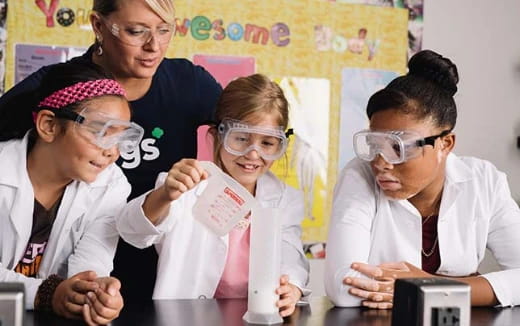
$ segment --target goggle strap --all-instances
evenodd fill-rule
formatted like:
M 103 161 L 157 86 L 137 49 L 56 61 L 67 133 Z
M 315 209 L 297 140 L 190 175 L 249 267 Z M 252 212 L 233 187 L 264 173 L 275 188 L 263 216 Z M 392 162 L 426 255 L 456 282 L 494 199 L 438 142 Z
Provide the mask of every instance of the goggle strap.
M 452 131 L 450 130 L 445 130 L 440 133 L 440 134 L 428 137 L 425 138 L 417 141 L 417 145 L 419 146 L 423 146 L 428 145 L 434 146 L 434 144 L 437 138 L 443 137 L 450 133 Z
M 79 123 L 83 123 L 85 119 L 84 117 L 73 111 L 67 108 L 62 108 L 58 109 L 49 107 L 40 107 L 38 108 L 39 110 L 38 111 L 43 109 L 48 110 L 54 113 L 56 117 L 64 119 L 73 121 L 77 121 Z

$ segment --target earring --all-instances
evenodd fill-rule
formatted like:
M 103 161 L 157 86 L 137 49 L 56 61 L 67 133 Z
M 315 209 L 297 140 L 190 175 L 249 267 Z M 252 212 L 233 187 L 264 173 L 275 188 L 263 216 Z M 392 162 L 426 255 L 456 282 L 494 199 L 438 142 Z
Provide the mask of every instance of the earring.
M 96 38 L 98 45 L 96 54 L 99 56 L 101 56 L 103 55 L 102 42 L 102 37 L 98 34 L 96 34 Z

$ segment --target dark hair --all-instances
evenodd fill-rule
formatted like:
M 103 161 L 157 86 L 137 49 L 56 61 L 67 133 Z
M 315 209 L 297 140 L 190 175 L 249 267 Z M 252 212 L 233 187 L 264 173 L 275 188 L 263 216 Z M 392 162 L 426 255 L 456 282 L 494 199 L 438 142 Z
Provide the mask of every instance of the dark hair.
M 389 109 L 397 109 L 404 113 L 413 115 L 419 119 L 431 118 L 440 127 L 451 129 L 455 127 L 457 115 L 456 105 L 453 96 L 457 91 L 457 85 L 459 78 L 456 65 L 450 60 L 430 50 L 423 50 L 412 56 L 408 63 L 409 71 L 407 75 L 396 78 L 384 88 L 371 96 L 367 105 L 367 113 L 369 120 L 374 113 Z
M 4 141 L 16 138 L 23 138 L 27 131 L 34 127 L 34 123 L 32 113 L 37 110 L 38 103 L 54 92 L 80 82 L 103 79 L 113 79 L 111 75 L 106 72 L 99 66 L 92 63 L 72 62 L 68 62 L 50 66 L 41 81 L 38 88 L 34 91 L 25 92 L 11 98 L 3 103 L 0 107 L 0 141 Z M 67 107 L 73 110 L 77 110 L 80 105 L 88 101 L 88 99 L 68 105 Z

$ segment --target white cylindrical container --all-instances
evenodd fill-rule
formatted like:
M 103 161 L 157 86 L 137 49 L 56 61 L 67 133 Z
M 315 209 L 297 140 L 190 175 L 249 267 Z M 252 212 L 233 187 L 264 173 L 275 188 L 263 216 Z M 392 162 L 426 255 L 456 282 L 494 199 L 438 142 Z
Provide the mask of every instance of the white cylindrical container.
M 252 208 L 250 239 L 249 273 L 248 294 L 248 310 L 243 318 L 246 322 L 254 324 L 280 324 L 284 321 L 279 314 L 279 310 L 276 306 L 279 296 L 275 292 L 279 285 L 281 257 L 281 235 L 280 212 L 279 208 L 263 208 L 257 205 Z

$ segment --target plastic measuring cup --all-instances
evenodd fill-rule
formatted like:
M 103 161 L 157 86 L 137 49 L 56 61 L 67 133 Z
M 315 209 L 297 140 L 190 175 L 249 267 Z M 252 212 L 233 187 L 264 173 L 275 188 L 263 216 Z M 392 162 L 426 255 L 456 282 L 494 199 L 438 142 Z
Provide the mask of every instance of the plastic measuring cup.
M 200 164 L 209 174 L 206 187 L 198 196 L 197 200 L 192 210 L 194 218 L 219 236 L 224 236 L 243 218 L 250 212 L 252 207 L 256 206 L 257 202 L 253 195 L 235 180 L 224 172 L 212 162 L 206 161 L 201 161 Z

